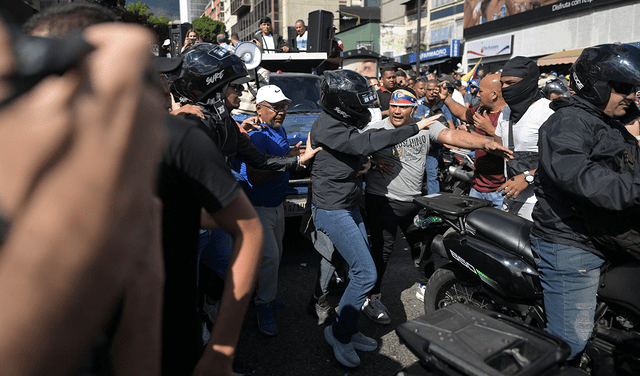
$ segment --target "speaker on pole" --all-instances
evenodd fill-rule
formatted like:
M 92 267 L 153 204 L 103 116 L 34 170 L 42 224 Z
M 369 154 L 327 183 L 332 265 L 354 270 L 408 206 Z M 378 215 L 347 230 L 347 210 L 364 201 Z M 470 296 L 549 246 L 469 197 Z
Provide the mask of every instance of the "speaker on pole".
M 308 33 L 307 52 L 325 52 L 330 53 L 332 44 L 333 13 L 325 10 L 316 10 L 308 14 L 309 18 L 308 29 L 307 27 Z
M 171 53 L 172 56 L 175 57 L 179 55 L 182 49 L 184 41 L 186 37 L 187 31 L 192 28 L 192 23 L 183 23 L 181 24 L 173 24 L 170 26 L 171 30 L 170 31 Z

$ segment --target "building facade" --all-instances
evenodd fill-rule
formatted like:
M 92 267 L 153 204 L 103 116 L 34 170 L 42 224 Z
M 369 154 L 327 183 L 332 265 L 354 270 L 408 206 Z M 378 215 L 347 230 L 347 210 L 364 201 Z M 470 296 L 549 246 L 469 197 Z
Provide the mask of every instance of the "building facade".
M 207 8 L 211 0 L 180 0 L 179 4 L 180 6 L 180 21 L 183 23 L 187 22 L 192 23 L 194 19 L 200 18 Z
M 551 0 L 536 8 L 522 8 L 512 14 L 502 11 L 496 17 L 490 12 L 478 18 L 472 15 L 473 4 L 468 4 L 468 11 L 465 15 L 465 42 L 462 66 L 468 70 L 482 59 L 481 65 L 485 71 L 497 72 L 512 56 L 526 56 L 538 61 L 542 72 L 553 70 L 565 74 L 584 48 L 605 43 L 632 43 L 640 41 L 640 2 L 632 0 L 595 0 L 589 1 L 571 0 Z M 544 59 L 548 55 L 557 53 L 558 59 Z M 492 18 L 496 20 L 486 21 Z

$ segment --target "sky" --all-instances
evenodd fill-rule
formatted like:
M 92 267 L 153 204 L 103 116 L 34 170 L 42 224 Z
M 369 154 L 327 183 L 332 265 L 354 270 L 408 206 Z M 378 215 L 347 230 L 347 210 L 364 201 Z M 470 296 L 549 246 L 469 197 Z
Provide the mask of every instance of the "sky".
M 179 20 L 179 0 L 140 0 L 141 1 L 149 6 L 151 11 L 155 16 L 159 16 L 163 15 L 167 17 L 171 20 Z M 139 1 L 139 0 L 127 0 L 126 4 L 135 3 Z

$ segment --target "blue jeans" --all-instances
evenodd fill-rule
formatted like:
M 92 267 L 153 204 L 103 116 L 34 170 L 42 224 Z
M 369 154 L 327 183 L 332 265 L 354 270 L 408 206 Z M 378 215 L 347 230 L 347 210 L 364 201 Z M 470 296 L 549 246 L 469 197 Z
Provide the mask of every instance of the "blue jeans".
M 502 194 L 495 192 L 480 192 L 473 188 L 472 187 L 468 196 L 472 197 L 488 200 L 493 203 L 493 207 L 502 210 L 503 205 L 503 198 Z
M 233 243 L 232 237 L 221 228 L 218 228 L 214 230 L 208 230 L 205 232 L 200 234 L 199 253 L 199 261 L 211 270 L 218 274 L 223 280 L 226 278 L 227 271 L 230 259 Z
M 438 176 L 438 167 L 439 163 L 438 160 L 440 152 L 440 147 L 430 149 L 430 150 L 427 156 L 425 168 L 425 177 L 426 181 L 423 187 L 424 189 L 425 187 L 428 194 L 439 193 L 440 189 L 439 181 L 437 180 Z
M 327 210 L 312 207 L 313 213 L 313 220 L 316 228 L 326 233 L 338 251 L 350 267 L 349 273 L 350 281 L 342 296 L 339 305 L 338 317 L 333 325 L 333 333 L 337 340 L 343 343 L 350 343 L 352 335 L 358 333 L 357 325 L 361 309 L 369 292 L 375 284 L 377 279 L 376 268 L 370 253 L 365 226 L 358 208 L 353 206 L 347 209 Z
M 544 293 L 544 303 L 547 319 L 547 325 L 546 332 L 562 339 L 569 344 L 571 351 L 570 360 L 582 351 L 592 333 L 600 273 L 600 267 L 605 263 L 603 259 L 586 250 L 566 245 L 550 243 L 531 235 L 532 249 L 536 255 L 536 260 Z

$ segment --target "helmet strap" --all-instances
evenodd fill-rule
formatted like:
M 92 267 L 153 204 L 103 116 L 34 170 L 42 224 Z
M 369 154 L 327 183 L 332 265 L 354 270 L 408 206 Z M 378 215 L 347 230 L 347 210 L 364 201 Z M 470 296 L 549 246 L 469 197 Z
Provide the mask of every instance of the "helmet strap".
M 214 96 L 208 99 L 205 105 L 211 112 L 216 121 L 221 121 L 228 116 L 229 113 L 227 112 L 224 100 L 224 98 L 220 92 L 216 92 Z

